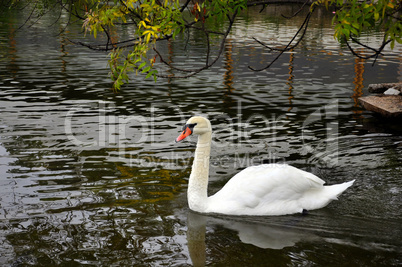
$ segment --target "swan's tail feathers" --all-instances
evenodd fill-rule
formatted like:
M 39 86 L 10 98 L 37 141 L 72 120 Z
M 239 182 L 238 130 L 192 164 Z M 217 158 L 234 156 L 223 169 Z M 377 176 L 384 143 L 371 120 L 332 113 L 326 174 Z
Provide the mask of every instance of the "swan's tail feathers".
M 322 208 L 329 204 L 331 201 L 339 199 L 337 197 L 348 188 L 353 185 L 354 180 L 340 184 L 338 184 L 327 186 L 325 186 L 321 189 L 312 190 L 307 193 L 303 199 L 302 204 L 302 208 L 306 210 L 312 210 Z
M 337 200 L 337 197 L 342 193 L 348 188 L 353 185 L 353 183 L 356 181 L 354 180 L 340 184 L 325 186 L 326 190 L 325 190 L 330 198 L 334 200 Z

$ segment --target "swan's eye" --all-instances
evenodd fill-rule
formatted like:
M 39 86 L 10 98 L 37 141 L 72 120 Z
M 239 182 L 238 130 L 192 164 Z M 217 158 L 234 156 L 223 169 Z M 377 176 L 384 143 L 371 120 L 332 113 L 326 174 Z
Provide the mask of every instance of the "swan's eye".
M 198 124 L 196 123 L 192 124 L 186 124 L 183 126 L 182 131 L 185 131 L 188 127 L 192 132 L 193 130 L 193 128 Z
M 193 130 L 193 128 L 198 124 L 196 123 L 192 124 L 188 124 L 187 126 L 192 130 Z

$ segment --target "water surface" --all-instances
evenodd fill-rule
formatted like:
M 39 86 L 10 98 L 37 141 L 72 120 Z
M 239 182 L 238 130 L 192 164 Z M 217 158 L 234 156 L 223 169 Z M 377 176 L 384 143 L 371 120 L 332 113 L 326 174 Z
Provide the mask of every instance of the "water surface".
M 275 56 L 254 43 L 252 36 L 277 46 L 287 41 L 297 29 L 303 18 L 288 21 L 276 14 L 290 12 L 298 7 L 281 6 L 268 9 L 261 14 L 256 10 L 243 15 L 235 25 L 222 58 L 213 68 L 189 79 L 173 80 L 161 79 L 156 82 L 133 76 L 132 81 L 117 93 L 113 92 L 108 78 L 107 55 L 74 45 L 66 39 L 80 39 L 81 25 L 71 25 L 61 34 L 66 17 L 49 28 L 55 17 L 50 15 L 32 27 L 18 29 L 28 11 L 3 13 L 0 24 L 0 261 L 3 265 L 24 266 L 77 265 L 100 266 L 193 266 L 246 266 L 340 265 L 387 266 L 402 264 L 401 174 L 402 140 L 400 121 L 386 121 L 358 107 L 357 98 L 367 94 L 367 84 L 401 81 L 401 46 L 388 50 L 372 67 L 372 61 L 356 59 L 332 38 L 331 15 L 323 12 L 313 19 L 306 37 L 299 48 L 284 54 L 268 71 L 254 73 L 247 66 L 262 67 Z M 186 191 L 196 139 L 176 144 L 174 140 L 187 119 L 194 114 L 207 116 L 212 122 L 214 131 L 211 161 L 209 194 L 216 192 L 236 173 L 247 166 L 265 163 L 287 163 L 312 172 L 331 184 L 357 179 L 355 184 L 336 201 L 321 210 L 311 211 L 307 216 L 251 217 L 207 216 L 192 213 L 187 206 Z M 206 49 L 201 41 L 192 41 L 191 52 L 183 53 L 184 40 L 179 39 L 164 48 L 175 62 L 195 66 Z M 373 43 L 379 39 L 363 37 Z

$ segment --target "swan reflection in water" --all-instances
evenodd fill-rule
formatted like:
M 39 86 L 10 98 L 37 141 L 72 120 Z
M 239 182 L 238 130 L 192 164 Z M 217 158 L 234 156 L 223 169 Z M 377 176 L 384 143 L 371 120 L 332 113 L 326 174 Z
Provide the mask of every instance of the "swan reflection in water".
M 191 259 L 194 266 L 205 266 L 206 258 L 206 245 L 205 241 L 206 233 L 206 224 L 223 226 L 224 228 L 236 231 L 241 242 L 265 249 L 274 249 L 278 250 L 287 247 L 291 247 L 301 241 L 308 241 L 317 240 L 320 238 L 310 232 L 308 232 L 295 229 L 290 226 L 278 226 L 260 222 L 257 221 L 249 222 L 250 217 L 207 216 L 189 210 L 187 218 L 187 224 L 188 228 L 187 233 L 187 237 L 188 247 Z

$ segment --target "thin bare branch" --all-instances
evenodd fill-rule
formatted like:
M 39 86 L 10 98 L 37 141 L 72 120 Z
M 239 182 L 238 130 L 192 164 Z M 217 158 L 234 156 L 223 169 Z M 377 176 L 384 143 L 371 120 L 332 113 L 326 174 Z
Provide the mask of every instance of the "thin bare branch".
M 163 59 L 162 55 L 155 49 L 154 50 L 158 55 L 162 63 L 163 63 L 171 68 L 171 69 L 182 72 L 188 73 L 190 74 L 180 76 L 172 75 L 163 75 L 159 74 L 156 76 L 163 78 L 187 78 L 191 77 L 212 66 L 217 62 L 224 50 L 225 44 L 227 37 L 229 34 L 234 23 L 235 18 L 237 15 L 238 11 L 236 10 L 232 16 L 228 15 L 229 24 L 225 32 L 220 44 L 218 53 L 212 61 L 209 61 L 209 56 L 206 60 L 206 64 L 202 67 L 197 69 L 186 69 L 178 68 L 174 66 L 170 63 Z
M 183 4 L 180 10 L 181 13 L 182 11 L 183 13 L 184 9 L 186 9 L 188 5 L 191 1 L 192 0 L 187 0 L 186 3 Z
M 38 3 L 37 1 L 36 1 L 34 6 L 31 11 L 29 16 L 28 17 L 25 21 L 17 30 L 19 30 L 26 25 L 33 15 L 37 7 Z
M 351 38 L 352 42 L 353 42 L 367 49 L 369 49 L 375 52 L 369 55 L 365 56 L 357 52 L 353 48 L 347 40 L 344 40 L 348 48 L 354 56 L 355 56 L 362 59 L 367 59 L 374 58 L 372 65 L 374 65 L 377 59 L 382 53 L 381 53 L 385 47 L 385 46 L 391 42 L 390 40 L 386 41 L 384 40 L 379 48 L 377 49 L 368 46 L 362 43 L 356 39 L 352 37 Z
M 310 0 L 306 0 L 299 9 L 300 10 L 297 10 L 294 14 L 290 16 L 286 16 L 282 14 L 280 15 L 285 18 L 290 19 L 298 15 L 304 8 L 307 4 L 311 2 Z
M 255 71 L 262 71 L 269 68 L 273 63 L 277 61 L 282 54 L 286 51 L 288 51 L 294 49 L 300 42 L 304 37 L 308 27 L 308 24 L 312 15 L 314 11 L 314 9 L 309 12 L 304 21 L 302 25 L 301 25 L 296 33 L 288 43 L 285 48 L 281 49 L 269 47 L 260 41 L 253 37 L 253 39 L 268 49 L 272 50 L 279 51 L 278 55 L 265 67 L 264 68 L 256 69 L 250 66 L 248 66 L 249 69 Z M 303 29 L 304 29 L 302 34 L 299 38 L 295 45 L 291 46 L 291 44 L 299 34 L 302 30 Z

